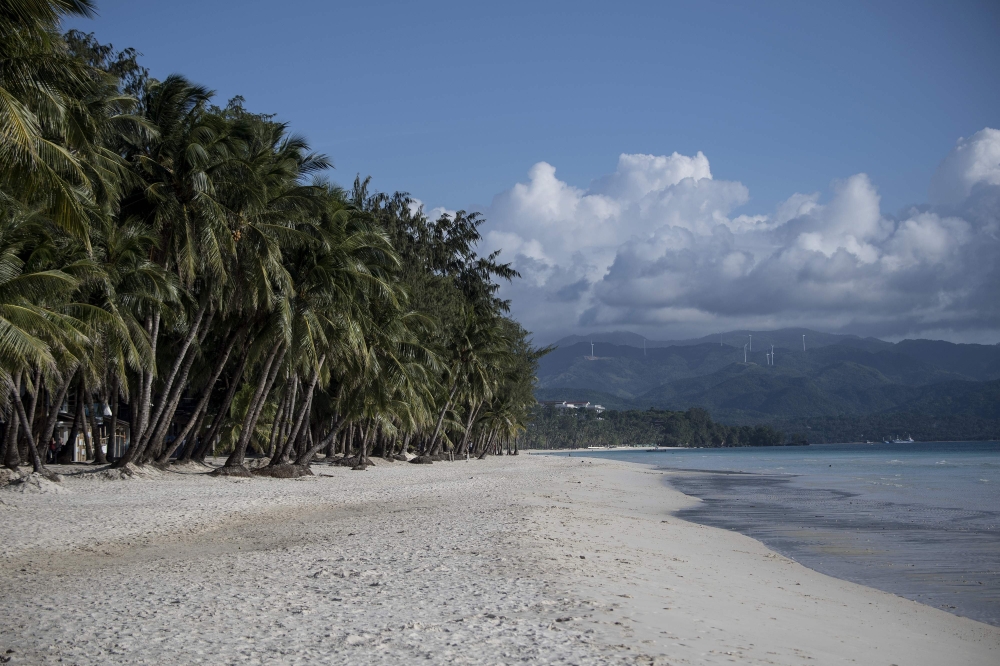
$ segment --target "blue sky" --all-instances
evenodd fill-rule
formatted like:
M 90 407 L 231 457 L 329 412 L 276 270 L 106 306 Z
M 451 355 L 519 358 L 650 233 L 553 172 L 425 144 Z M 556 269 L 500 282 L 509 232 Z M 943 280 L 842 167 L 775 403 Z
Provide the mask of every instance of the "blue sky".
M 1000 265 L 1000 196 L 984 204 L 983 188 L 1000 188 L 1000 4 L 993 2 L 931 2 L 378 3 L 98 0 L 99 18 L 69 23 L 119 47 L 136 47 L 155 77 L 177 72 L 218 91 L 220 103 L 239 93 L 254 111 L 275 113 L 336 163 L 333 178 L 346 186 L 356 174 L 371 175 L 377 190 L 407 190 L 431 209 L 481 209 L 490 220 L 484 249 L 501 248 L 525 278 L 506 290 L 518 318 L 544 339 L 570 332 L 623 327 L 661 340 L 733 328 L 796 325 L 894 338 L 920 336 L 995 342 L 1000 336 Z
M 804 3 L 800 2 L 610 3 L 336 3 L 308 0 L 262 2 L 98 0 L 99 18 L 73 24 L 119 46 L 135 46 L 156 76 L 178 71 L 218 91 L 221 100 L 241 93 L 253 109 L 276 113 L 335 160 L 337 179 L 346 183 L 355 173 L 372 174 L 379 189 L 406 189 L 432 206 L 463 207 L 488 204 L 492 196 L 523 177 L 530 165 L 543 160 L 555 165 L 561 178 L 580 187 L 608 171 L 622 152 L 659 154 L 704 152 L 711 160 L 715 177 L 741 180 L 752 191 L 748 211 L 767 210 L 790 193 L 822 190 L 833 180 L 863 170 L 877 183 L 887 211 L 924 200 L 932 171 L 958 138 L 1000 123 L 1000 38 L 1000 5 L 987 2 Z

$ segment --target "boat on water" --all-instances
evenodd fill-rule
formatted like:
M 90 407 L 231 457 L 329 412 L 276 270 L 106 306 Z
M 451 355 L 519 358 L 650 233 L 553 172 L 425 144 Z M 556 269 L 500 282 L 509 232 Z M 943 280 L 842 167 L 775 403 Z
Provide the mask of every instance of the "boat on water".
M 913 443 L 915 440 L 909 434 L 905 439 L 896 437 L 883 439 L 883 443 L 897 444 L 908 443 Z

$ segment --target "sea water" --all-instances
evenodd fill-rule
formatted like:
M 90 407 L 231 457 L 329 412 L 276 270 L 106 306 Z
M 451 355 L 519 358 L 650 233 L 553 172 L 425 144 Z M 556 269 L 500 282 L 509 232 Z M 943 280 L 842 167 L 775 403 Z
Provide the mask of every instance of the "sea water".
M 815 570 L 886 591 L 1000 627 L 1000 442 L 942 442 L 895 444 L 840 444 L 793 447 L 612 451 L 573 451 L 572 456 L 589 455 L 644 463 L 689 473 L 669 475 L 668 482 L 679 490 L 704 501 L 678 513 L 679 517 L 704 524 L 738 531 Z

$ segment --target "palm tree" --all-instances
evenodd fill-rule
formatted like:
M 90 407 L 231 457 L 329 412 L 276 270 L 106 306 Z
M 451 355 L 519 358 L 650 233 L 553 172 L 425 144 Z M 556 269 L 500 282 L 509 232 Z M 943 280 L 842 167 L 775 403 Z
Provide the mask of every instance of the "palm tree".
M 91 201 L 90 185 L 81 155 L 76 154 L 74 140 L 79 138 L 70 123 L 68 108 L 92 83 L 90 68 L 70 56 L 56 30 L 57 23 L 63 16 L 74 15 L 90 16 L 94 5 L 88 0 L 23 0 L 3 2 L 0 6 L 0 196 L 43 210 L 56 224 L 80 237 L 86 237 L 87 210 Z
M 483 217 L 462 211 L 430 221 L 408 195 L 371 192 L 369 180 L 357 179 L 349 194 L 319 178 L 330 162 L 272 117 L 246 112 L 239 97 L 222 109 L 211 105 L 212 92 L 177 75 L 151 80 L 131 50 L 117 52 L 80 33 L 57 35 L 59 18 L 93 10 L 86 0 L 0 2 L 0 391 L 5 422 L 4 461 L 16 465 L 24 453 L 43 470 L 36 445 L 53 437 L 63 400 L 77 395 L 72 437 L 81 429 L 98 463 L 104 458 L 96 433 L 96 408 L 111 407 L 111 438 L 116 430 L 120 398 L 131 402 L 132 444 L 116 465 L 166 463 L 183 447 L 182 459 L 200 460 L 223 433 L 232 453 L 217 474 L 249 474 L 244 462 L 249 447 L 270 454 L 270 474 L 305 474 L 315 454 L 340 442 L 362 470 L 376 451 L 387 457 L 415 442 L 424 455 L 472 442 L 485 453 L 515 441 L 529 415 L 536 354 L 498 296 L 498 281 L 517 277 L 509 266 L 476 254 Z

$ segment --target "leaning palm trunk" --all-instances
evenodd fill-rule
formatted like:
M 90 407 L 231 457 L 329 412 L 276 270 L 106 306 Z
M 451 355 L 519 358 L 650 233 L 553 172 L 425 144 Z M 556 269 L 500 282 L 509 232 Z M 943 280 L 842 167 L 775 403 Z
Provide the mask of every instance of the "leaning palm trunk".
M 160 457 L 166 435 L 172 423 L 173 418 L 187 384 L 188 377 L 197 352 L 192 349 L 188 354 L 179 378 L 175 385 L 166 410 L 161 417 L 151 443 L 142 462 L 147 462 L 154 457 Z M 171 447 L 171 453 L 176 447 Z
M 110 406 L 112 413 L 109 428 L 108 450 L 111 451 L 115 448 L 117 437 L 117 430 L 119 410 L 119 402 L 120 380 L 119 376 L 115 373 L 109 398 Z
M 82 413 L 82 418 L 83 422 L 82 431 L 85 447 L 85 457 L 87 461 L 94 459 L 94 453 L 91 429 L 88 422 L 88 410 L 86 404 L 81 407 Z M 80 395 L 84 400 L 88 398 L 85 390 L 81 389 Z
M 41 385 L 42 379 L 41 370 L 40 368 L 35 371 L 32 384 L 33 388 L 32 397 L 27 412 L 29 422 L 34 426 L 35 420 L 36 409 L 39 402 L 39 398 L 42 390 Z
M 245 348 L 240 358 L 240 362 L 221 405 L 207 433 L 196 450 L 192 447 L 190 456 L 181 460 L 194 460 L 198 462 L 204 462 L 205 457 L 225 419 L 245 371 L 249 356 L 249 348 Z
M 467 455 L 467 449 L 473 426 L 476 417 L 483 403 L 484 402 L 480 402 L 469 410 L 469 414 L 466 421 L 465 431 L 458 449 L 458 453 Z
M 494 429 L 489 432 L 484 440 L 483 445 L 482 451 L 478 457 L 480 459 L 484 459 L 490 452 L 494 442 L 497 436 L 497 430 Z
M 133 425 L 132 437 L 134 445 L 142 435 L 148 425 L 152 396 L 152 385 L 155 374 L 155 363 L 160 322 L 160 312 L 157 310 L 147 324 L 147 331 L 150 335 L 150 349 L 154 367 L 143 371 L 141 376 L 142 380 L 141 390 L 137 402 L 137 409 L 138 423 Z
M 52 403 L 51 412 L 48 416 L 43 432 L 39 440 L 43 446 L 47 446 L 54 434 L 61 406 L 65 400 L 77 370 L 75 366 L 68 374 L 66 379 Z
M 282 403 L 281 426 L 277 433 L 277 438 L 270 466 L 278 465 L 287 454 L 287 443 L 290 433 L 292 419 L 297 399 L 300 382 L 298 373 L 293 373 L 290 384 L 285 391 L 285 397 Z
M 340 432 L 344 421 L 336 414 L 332 419 L 331 428 L 327 436 L 318 442 L 314 442 L 312 446 L 298 456 L 295 462 L 296 466 L 304 466 L 310 463 L 319 450 L 329 447 L 334 441 Z
M 281 434 L 286 416 L 286 408 L 289 401 L 289 394 L 286 390 L 279 404 L 272 424 L 271 433 L 269 440 L 267 455 L 272 458 L 270 465 L 275 465 L 275 456 L 280 454 L 278 444 L 281 439 Z
M 20 455 L 17 445 L 18 419 L 13 406 L 13 398 L 11 394 L 12 390 L 16 390 L 16 386 L 14 389 L 8 389 L 5 396 L 5 402 L 9 409 L 5 426 L 3 448 L 3 464 L 10 469 L 17 470 L 20 464 Z
M 63 463 L 67 463 L 72 462 L 73 454 L 76 444 L 76 439 L 79 433 L 79 429 L 83 420 L 82 403 L 82 398 L 78 389 L 76 395 L 76 408 L 74 411 L 74 419 L 66 441 L 60 450 L 58 462 Z
M 438 440 L 446 414 L 451 405 L 453 399 L 458 387 L 457 381 L 452 388 L 448 398 L 443 408 L 440 413 L 434 432 L 428 445 L 426 450 L 428 455 L 435 455 L 438 447 Z
M 95 396 L 91 394 L 84 378 L 83 386 L 84 394 L 87 398 L 88 402 L 91 406 L 89 419 L 90 423 L 90 437 L 92 444 L 94 459 L 96 464 L 107 464 L 107 460 L 104 449 L 102 448 L 96 420 L 95 408 Z
M 227 362 L 233 348 L 239 336 L 237 331 L 230 339 L 223 353 L 219 359 L 196 407 L 183 431 L 177 436 L 174 446 L 163 451 L 157 458 L 157 462 L 162 464 L 167 462 L 177 449 L 192 432 L 192 427 L 201 420 L 201 415 L 206 408 L 214 388 Z M 173 408 L 175 412 L 177 406 L 175 402 Z
M 133 460 L 141 462 L 151 441 L 172 394 L 174 382 L 183 365 L 189 352 L 193 354 L 191 346 L 198 332 L 204 314 L 208 307 L 207 302 L 200 307 L 174 363 L 162 390 L 158 406 L 151 420 L 144 417 L 144 427 L 139 436 L 139 441 L 127 451 L 125 455 L 115 463 L 115 467 L 121 468 Z M 147 401 L 144 407 L 144 411 L 147 415 L 151 405 Z M 151 400 L 151 382 L 147 392 Z
M 195 359 L 198 355 L 198 349 L 191 347 L 188 352 L 179 377 L 174 386 L 165 410 L 161 416 L 155 430 L 151 433 L 151 444 L 147 449 L 143 459 L 144 464 L 154 458 L 159 458 L 162 451 L 165 438 L 172 424 L 175 413 L 186 388 L 191 368 Z M 202 333 L 198 337 L 198 348 L 202 345 L 207 333 L 214 315 L 214 311 L 209 315 L 202 328 Z M 168 400 L 166 396 L 162 400 Z
M 358 465 L 352 469 L 363 469 L 369 464 L 368 453 L 369 444 L 376 427 L 375 423 L 369 422 L 365 428 L 358 456 Z
M 29 453 L 31 460 L 34 472 L 39 473 L 45 473 L 43 462 L 40 458 L 33 435 L 30 422 L 27 417 L 19 390 L 15 390 L 13 394 L 13 405 L 16 411 L 17 416 L 24 431 L 24 436 L 27 440 Z M 20 382 L 20 372 L 18 375 L 18 385 Z
M 326 358 L 324 354 L 320 359 L 315 369 L 298 415 L 294 426 L 283 448 L 281 455 L 277 455 L 271 462 L 271 466 L 275 466 L 288 456 L 289 452 L 293 443 L 297 442 L 301 433 L 306 420 L 306 417 L 311 408 L 314 391 L 319 379 L 320 373 Z
M 228 458 L 224 466 L 214 470 L 213 475 L 244 475 L 249 473 L 244 466 L 245 453 L 267 394 L 277 375 L 284 353 L 279 357 L 278 353 L 284 346 L 280 339 L 272 348 L 261 373 L 261 379 L 250 403 L 243 421 L 240 435 L 233 452 Z

